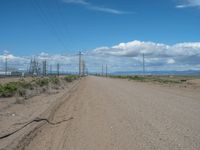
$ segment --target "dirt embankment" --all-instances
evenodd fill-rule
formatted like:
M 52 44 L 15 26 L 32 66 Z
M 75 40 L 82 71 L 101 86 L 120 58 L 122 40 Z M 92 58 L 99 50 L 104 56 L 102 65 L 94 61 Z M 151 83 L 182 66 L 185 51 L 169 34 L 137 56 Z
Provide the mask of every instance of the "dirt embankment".
M 0 98 L 0 138 L 1 136 L 0 143 L 0 149 L 20 149 L 27 145 L 30 140 L 36 135 L 38 129 L 42 126 L 46 124 L 52 125 L 56 125 L 66 121 L 73 118 L 63 118 L 56 122 L 52 122 L 51 120 L 56 110 L 65 102 L 67 98 L 70 94 L 78 85 L 79 80 L 75 80 L 77 81 L 69 82 L 65 83 L 65 85 L 62 84 L 62 88 L 52 89 L 43 93 L 38 94 L 28 99 L 23 99 L 23 103 L 18 103 L 18 99 L 14 96 L 15 97 L 4 98 Z M 15 79 L 14 82 L 19 81 Z

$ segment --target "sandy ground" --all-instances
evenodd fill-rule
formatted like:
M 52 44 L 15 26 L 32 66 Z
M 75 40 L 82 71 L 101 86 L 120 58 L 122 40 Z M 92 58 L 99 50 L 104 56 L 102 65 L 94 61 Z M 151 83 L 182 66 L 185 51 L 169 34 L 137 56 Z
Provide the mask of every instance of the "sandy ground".
M 30 81 L 34 78 L 32 77 L 28 77 L 24 78 L 20 77 L 9 77 L 7 78 L 0 78 L 0 84 L 5 84 L 11 82 L 16 82 L 22 79 L 24 79 L 26 81 Z
M 36 118 L 38 117 L 42 118 L 46 118 L 50 120 L 52 115 L 61 104 L 66 101 L 74 87 L 78 86 L 79 81 L 75 81 L 72 83 L 68 83 L 65 87 L 65 89 L 60 89 L 56 91 L 49 93 L 45 93 L 26 100 L 24 104 L 18 104 L 16 103 L 16 99 L 15 97 L 11 98 L 0 98 L 0 137 L 6 134 L 16 130 L 20 128 L 23 124 L 17 124 L 19 123 L 23 123 L 31 121 Z M 39 123 L 34 123 L 13 135 L 9 137 L 4 139 L 0 139 L 0 150 L 5 149 L 16 149 L 17 146 L 22 147 L 23 147 L 23 143 L 22 146 L 18 145 L 20 144 L 21 140 L 23 141 L 24 138 L 27 138 L 27 134 L 29 134 L 41 125 L 42 125 L 46 122 L 43 122 Z
M 119 79 L 115 79 L 92 77 L 88 77 L 80 81 L 78 87 L 74 89 L 67 98 L 65 94 L 60 100 L 55 101 L 57 105 L 48 109 L 43 115 L 44 117 L 48 114 L 53 122 L 54 122 L 73 117 L 72 120 L 56 125 L 50 125 L 46 123 L 36 123 L 23 130 L 20 134 L 25 134 L 24 138 L 19 140 L 17 135 L 0 141 L 0 147 L 5 143 L 12 142 L 6 149 L 46 150 L 132 150 L 200 150 L 200 89 L 170 87 L 159 85 L 143 83 Z

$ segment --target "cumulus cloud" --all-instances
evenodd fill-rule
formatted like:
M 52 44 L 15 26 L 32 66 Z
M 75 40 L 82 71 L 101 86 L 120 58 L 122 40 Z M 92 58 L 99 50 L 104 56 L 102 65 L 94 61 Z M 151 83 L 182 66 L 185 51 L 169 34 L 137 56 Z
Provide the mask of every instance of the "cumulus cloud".
M 175 62 L 175 60 L 171 58 L 172 59 L 168 59 L 167 62 L 169 64 L 174 64 Z
M 25 57 L 16 56 L 10 53 L 9 51 L 5 50 L 4 49 L 3 54 L 0 54 L 0 71 L 4 70 L 5 68 L 5 62 L 7 58 L 8 65 L 8 69 L 17 70 L 22 70 L 24 69 L 26 65 L 29 60 Z
M 121 57 L 125 58 L 123 60 L 127 59 L 128 58 L 134 58 L 134 63 L 139 64 L 141 65 L 142 61 L 142 56 L 144 53 L 147 65 L 152 66 L 163 66 L 170 65 L 171 69 L 176 65 L 182 66 L 186 65 L 190 65 L 193 69 L 198 65 L 199 67 L 200 63 L 200 42 L 178 43 L 173 45 L 169 45 L 161 43 L 150 42 L 136 41 L 130 41 L 132 42 L 122 43 L 118 44 L 111 47 L 100 47 L 93 50 L 89 53 L 92 55 L 100 56 L 100 55 L 105 57 L 110 56 L 117 57 Z
M 180 8 L 194 7 L 200 7 L 200 0 L 182 0 L 182 4 L 180 4 L 175 7 Z
M 158 55 L 164 55 L 163 49 L 164 50 L 168 48 L 168 46 L 166 45 L 157 43 L 149 42 L 133 41 L 131 42 L 125 43 L 121 43 L 117 45 L 110 47 L 103 47 L 97 48 L 92 52 L 94 53 L 102 55 L 110 55 L 117 56 L 134 57 L 143 54 L 143 53 L 147 55 L 153 55 L 151 54 Z
M 138 41 L 130 41 L 132 42 L 123 43 L 110 47 L 101 47 L 97 48 L 92 51 L 92 54 L 105 55 L 119 56 L 128 57 L 136 57 L 143 54 L 150 57 L 172 57 L 187 56 L 187 57 L 195 55 L 200 55 L 200 42 L 186 43 L 180 43 L 173 45 L 169 45 L 161 43 L 148 42 Z
M 0 55 L 0 62 L 4 62 L 5 60 L 6 59 L 14 63 L 15 62 L 23 63 L 27 61 L 28 59 L 24 57 L 15 56 L 8 51 L 6 50 L 4 50 L 3 54 Z
M 156 71 L 165 70 L 200 70 L 200 42 L 195 42 L 179 43 L 172 45 L 165 44 L 161 43 L 150 42 L 138 41 L 132 41 L 125 43 L 120 43 L 116 45 L 109 47 L 107 46 L 101 47 L 85 52 L 83 56 L 85 60 L 86 65 L 90 72 L 101 72 L 102 64 L 108 64 L 109 72 L 122 71 L 142 71 L 142 66 L 143 60 L 142 55 L 145 54 L 145 64 L 147 70 L 158 70 Z M 56 69 L 56 65 L 58 62 L 61 66 L 61 70 L 66 71 L 74 72 L 78 72 L 78 64 L 79 60 L 78 55 L 54 54 L 50 54 L 43 52 L 39 54 L 34 56 L 16 56 L 10 53 L 4 54 L 0 54 L 0 70 L 4 69 L 5 57 L 9 58 L 8 59 L 8 65 L 13 68 L 20 68 L 20 70 L 26 70 L 30 62 L 31 58 L 36 58 L 40 63 L 45 60 L 47 60 L 47 64 L 54 66 L 54 69 Z
M 115 14 L 119 15 L 120 14 L 124 14 L 131 13 L 133 12 L 128 12 L 115 9 L 111 8 L 110 8 L 99 6 L 94 5 L 85 0 L 61 0 L 64 2 L 70 4 L 75 4 L 84 6 L 88 9 L 96 11 L 108 13 Z

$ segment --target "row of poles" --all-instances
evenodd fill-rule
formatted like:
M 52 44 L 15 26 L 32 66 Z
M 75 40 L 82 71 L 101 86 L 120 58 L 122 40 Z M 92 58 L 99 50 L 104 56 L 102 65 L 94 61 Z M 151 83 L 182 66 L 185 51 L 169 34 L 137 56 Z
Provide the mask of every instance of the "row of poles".
M 34 75 L 34 74 L 36 75 L 43 74 L 41 75 L 46 76 L 48 74 L 52 75 L 53 74 L 57 74 L 59 77 L 60 73 L 60 65 L 58 62 L 56 65 L 56 72 L 54 72 L 52 71 L 53 66 L 51 64 L 49 70 L 49 72 L 48 73 L 47 66 L 47 62 L 46 60 L 42 61 L 42 69 L 41 68 L 40 66 L 39 68 L 39 63 L 37 62 L 35 58 L 33 59 L 31 59 L 30 65 L 28 71 L 29 74 Z M 79 55 L 79 76 L 83 76 L 87 74 L 88 74 L 88 69 L 86 67 L 85 60 L 83 59 L 83 55 L 80 50 Z M 102 69 L 101 74 L 102 76 L 106 76 L 107 78 L 108 74 L 108 65 L 106 64 L 102 64 Z M 8 59 L 6 55 L 5 60 L 5 74 L 7 77 L 8 73 Z M 142 57 L 143 55 L 143 75 L 145 75 L 145 56 L 143 53 Z M 42 74 L 41 71 L 41 69 L 42 70 Z
M 88 70 L 86 66 L 85 60 L 84 60 L 83 55 L 80 50 L 79 55 L 79 76 L 84 76 L 88 74 Z M 46 60 L 42 62 L 43 68 L 43 74 L 44 76 L 47 75 L 47 61 Z M 61 64 L 57 63 L 57 74 L 59 77 L 60 73 L 60 65 Z M 50 65 L 50 74 L 53 74 L 52 69 L 52 65 Z M 36 66 L 38 65 L 33 65 Z M 35 62 L 34 64 L 36 64 Z
M 27 67 L 26 71 L 21 72 L 14 68 L 12 69 L 10 68 L 9 70 L 8 65 L 8 58 L 6 55 L 5 60 L 5 64 L 4 74 L 1 75 L 8 76 L 25 76 L 23 75 L 30 76 L 40 76 L 55 75 L 59 76 L 61 74 L 67 74 L 67 71 L 61 70 L 61 65 L 60 63 L 52 64 L 48 64 L 47 60 L 44 60 L 40 62 L 35 58 L 32 58 L 27 66 Z M 85 65 L 84 66 L 83 68 L 86 68 L 85 62 L 81 64 Z M 85 69 L 82 70 L 84 70 L 82 74 L 85 74 Z M 76 73 L 74 72 L 74 74 L 78 74 Z
M 101 74 L 102 76 L 106 76 L 107 77 L 108 76 L 108 65 L 107 64 L 104 66 L 104 64 L 102 64 L 102 73 Z M 106 68 L 104 69 L 104 67 Z M 104 71 L 104 70 L 106 70 Z M 104 72 L 105 72 L 105 73 Z
M 50 75 L 58 75 L 59 77 L 60 73 L 60 65 L 58 62 L 56 65 L 56 71 L 53 71 L 53 64 L 49 65 L 49 70 L 48 68 L 47 61 L 45 60 L 41 62 L 43 63 L 38 63 L 40 62 L 36 60 L 36 58 L 33 59 L 32 58 L 28 66 L 27 71 L 26 73 L 30 75 L 36 75 L 34 76 L 43 75 L 43 76 Z M 85 61 L 83 57 L 83 55 L 80 51 L 79 53 L 79 74 L 80 76 L 84 76 L 84 75 L 88 74 L 88 70 L 86 66 Z M 5 56 L 5 76 L 9 75 L 8 74 L 8 58 L 9 57 Z
M 106 76 L 107 77 L 108 76 L 108 65 L 107 64 L 104 65 L 104 64 L 102 64 L 102 72 L 101 73 L 102 76 Z M 145 54 L 144 53 L 142 54 L 143 62 L 142 62 L 143 75 L 145 75 Z M 105 70 L 105 73 L 104 73 L 104 70 Z M 105 68 L 105 69 L 104 69 Z

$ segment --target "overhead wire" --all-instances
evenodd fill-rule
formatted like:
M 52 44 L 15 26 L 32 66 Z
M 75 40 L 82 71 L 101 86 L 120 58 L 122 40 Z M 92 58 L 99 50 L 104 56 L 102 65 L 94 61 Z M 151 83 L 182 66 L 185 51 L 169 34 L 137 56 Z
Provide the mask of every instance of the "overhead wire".
M 68 27 L 68 24 L 66 24 L 64 14 L 63 16 L 63 11 L 60 0 L 55 0 L 55 5 L 57 9 L 58 14 L 60 18 L 60 21 L 63 27 L 64 32 L 62 32 L 64 36 L 65 38 L 65 36 L 69 39 L 70 39 Z M 69 36 L 66 36 L 67 35 Z
M 58 31 L 57 31 L 56 27 L 52 21 L 51 22 L 51 17 L 49 17 L 47 12 L 46 12 L 44 8 L 43 9 L 41 3 L 37 0 L 31 0 L 36 8 L 36 9 L 39 13 L 41 19 L 49 28 L 54 37 L 57 39 L 58 43 L 60 43 L 60 46 L 64 49 L 66 49 L 66 47 L 61 38 Z

